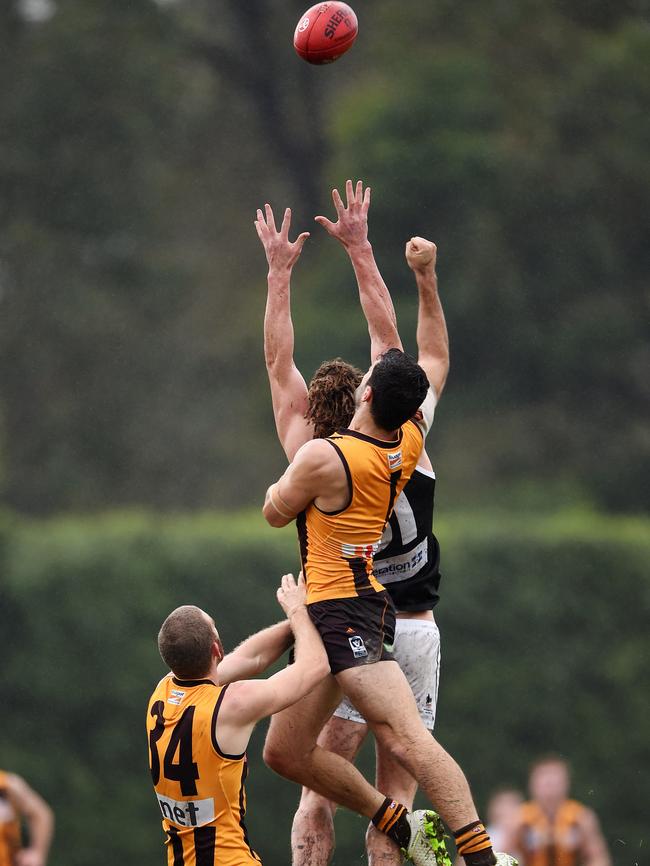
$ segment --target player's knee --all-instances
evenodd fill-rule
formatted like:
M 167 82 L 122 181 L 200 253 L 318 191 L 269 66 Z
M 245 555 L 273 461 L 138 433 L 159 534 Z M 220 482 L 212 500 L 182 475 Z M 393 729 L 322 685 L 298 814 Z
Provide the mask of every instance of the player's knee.
M 305 788 L 302 794 L 300 804 L 296 814 L 296 818 L 313 827 L 326 827 L 331 825 L 333 821 L 333 817 L 336 810 L 336 805 L 326 798 L 310 790 Z
M 267 740 L 264 747 L 263 754 L 263 760 L 269 768 L 288 779 L 294 779 L 297 766 L 295 759 L 291 751 L 278 742 L 271 740 Z
M 390 756 L 395 761 L 404 767 L 409 768 L 412 762 L 413 756 L 417 754 L 418 750 L 418 742 L 420 738 L 420 731 L 398 730 L 392 725 L 385 724 L 374 729 L 375 736 L 383 748 Z

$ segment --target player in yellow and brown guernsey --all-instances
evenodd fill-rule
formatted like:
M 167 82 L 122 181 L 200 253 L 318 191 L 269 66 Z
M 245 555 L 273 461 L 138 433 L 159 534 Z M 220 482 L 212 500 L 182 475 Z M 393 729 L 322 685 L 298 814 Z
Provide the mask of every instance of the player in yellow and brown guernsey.
M 424 410 L 420 421 L 412 420 L 428 394 L 428 381 L 422 369 L 400 349 L 390 349 L 368 370 L 356 392 L 356 409 L 349 428 L 327 439 L 314 439 L 301 447 L 283 476 L 267 490 L 263 513 L 271 526 L 284 526 L 297 518 L 302 558 L 307 581 L 309 615 L 319 631 L 328 654 L 332 674 L 296 705 L 274 716 L 265 745 L 265 760 L 275 771 L 370 819 L 404 851 L 416 866 L 435 863 L 439 843 L 431 809 L 412 812 L 368 783 L 349 761 L 318 746 L 319 733 L 344 694 L 363 715 L 378 741 L 418 782 L 427 797 L 454 832 L 458 849 L 469 866 L 513 863 L 508 854 L 495 857 L 485 828 L 479 821 L 467 781 L 458 765 L 430 735 L 419 715 L 415 699 L 403 673 L 391 656 L 396 614 L 387 594 L 373 576 L 373 556 L 395 501 L 416 468 L 431 419 Z
M 31 788 L 23 778 L 16 774 L 0 770 L 0 866 L 46 866 L 48 854 L 53 834 L 54 820 L 52 810 L 39 794 Z M 27 825 L 29 840 L 27 846 L 22 846 L 21 831 L 21 818 Z
M 511 842 L 521 853 L 525 866 L 611 866 L 611 859 L 597 817 L 592 810 L 570 797 L 570 776 L 567 762 L 559 756 L 551 755 L 537 760 L 531 767 L 529 781 L 531 800 L 521 805 Z
M 430 459 L 423 448 L 417 468 L 398 498 L 374 559 L 375 575 L 385 588 L 397 609 L 393 658 L 404 671 L 417 702 L 420 714 L 429 731 L 434 727 L 440 666 L 440 636 L 432 611 L 438 600 L 440 551 L 438 542 L 432 530 L 436 479 Z M 308 386 L 294 360 L 294 333 L 290 303 L 292 271 L 303 242 L 289 240 L 291 209 L 286 209 L 281 225 L 277 230 L 271 205 L 257 211 L 256 229 L 269 263 L 267 299 L 264 320 L 264 349 L 277 433 L 289 462 L 300 447 L 313 438 L 325 438 L 348 427 L 354 413 L 354 394 L 364 373 L 340 358 L 322 362 Z M 371 361 L 393 347 L 402 348 L 393 301 L 376 263 L 368 235 L 371 189 L 348 179 L 345 189 L 346 204 L 336 188 L 331 193 L 338 221 L 320 217 L 316 220 L 345 248 L 356 277 L 361 306 L 368 325 Z M 430 388 L 426 399 L 437 408 L 449 371 L 449 341 L 436 278 L 436 245 L 422 238 L 411 238 L 405 248 L 406 261 L 415 275 L 419 297 L 417 333 L 418 362 L 426 374 Z M 292 827 L 292 866 L 328 866 L 335 849 L 334 815 L 337 805 L 304 787 Z M 353 762 L 370 730 L 359 712 L 345 698 L 319 735 L 319 744 Z M 411 809 L 418 783 L 376 743 L 376 784 Z M 365 837 L 369 866 L 400 866 L 403 858 L 397 846 L 370 823 Z
M 256 722 L 286 707 L 309 692 L 329 671 L 325 649 L 306 611 L 304 581 L 295 582 L 291 575 L 284 575 L 277 597 L 288 619 L 250 637 L 230 654 L 225 656 L 213 618 L 195 606 L 185 605 L 172 612 L 162 625 L 158 639 L 159 651 L 172 672 L 161 680 L 148 703 L 147 722 L 151 776 L 161 812 L 166 839 L 169 866 L 249 866 L 260 863 L 260 857 L 250 846 L 244 821 L 246 809 L 245 782 L 247 771 L 246 747 Z M 266 680 L 245 681 L 273 664 L 295 640 L 295 664 Z

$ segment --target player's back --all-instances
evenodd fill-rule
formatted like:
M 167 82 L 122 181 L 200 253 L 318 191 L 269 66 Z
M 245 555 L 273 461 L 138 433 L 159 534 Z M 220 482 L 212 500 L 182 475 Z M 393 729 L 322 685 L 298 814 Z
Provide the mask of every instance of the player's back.
M 244 822 L 246 800 L 244 786 L 247 773 L 246 755 L 228 755 L 220 750 L 215 730 L 218 713 L 228 686 L 219 687 L 209 680 L 181 680 L 169 675 L 158 684 L 149 702 L 147 724 L 152 780 L 162 815 L 163 828 L 167 836 L 168 866 L 245 866 L 259 863 L 260 859 L 250 847 Z
M 0 866 L 13 866 L 16 854 L 20 847 L 20 822 L 7 796 L 7 773 L 0 769 Z
M 373 575 L 373 558 L 396 500 L 413 473 L 423 447 L 423 435 L 418 425 L 410 420 L 400 430 L 398 439 L 391 441 L 375 439 L 357 431 L 343 430 L 326 439 L 336 451 L 344 467 L 348 481 L 349 499 L 345 507 L 335 512 L 323 512 L 313 502 L 297 519 L 302 561 L 308 589 L 308 604 L 331 599 L 361 597 L 382 592 L 383 588 Z

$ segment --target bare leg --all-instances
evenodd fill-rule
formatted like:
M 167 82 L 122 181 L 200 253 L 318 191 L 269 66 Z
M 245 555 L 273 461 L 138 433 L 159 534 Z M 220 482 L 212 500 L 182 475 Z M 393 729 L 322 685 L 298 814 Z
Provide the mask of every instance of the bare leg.
M 417 787 L 417 783 L 413 777 L 392 755 L 383 745 L 376 741 L 376 786 L 378 790 L 397 800 L 411 810 Z M 366 835 L 366 845 L 369 866 L 401 866 L 404 860 L 398 847 L 388 836 L 377 830 L 371 822 Z
M 419 715 L 413 694 L 403 673 L 394 661 L 385 661 L 346 670 L 337 674 L 337 680 L 348 697 L 363 715 L 378 741 L 394 758 L 406 768 L 417 781 L 432 804 L 453 832 L 478 819 L 468 783 L 460 767 L 429 733 Z
M 328 866 L 335 848 L 335 839 L 333 817 L 338 805 L 307 788 L 303 788 L 300 804 L 293 821 L 292 832 L 292 866 Z M 318 739 L 319 746 L 340 756 L 346 760 L 353 762 L 368 730 L 366 725 L 332 716 L 323 729 Z
M 376 790 L 349 761 L 318 746 L 317 739 L 323 726 L 340 701 L 341 691 L 335 679 L 331 675 L 324 680 L 308 695 L 287 709 L 273 716 L 264 748 L 264 759 L 268 766 L 286 778 L 299 783 L 361 815 L 372 818 L 383 804 L 385 797 Z

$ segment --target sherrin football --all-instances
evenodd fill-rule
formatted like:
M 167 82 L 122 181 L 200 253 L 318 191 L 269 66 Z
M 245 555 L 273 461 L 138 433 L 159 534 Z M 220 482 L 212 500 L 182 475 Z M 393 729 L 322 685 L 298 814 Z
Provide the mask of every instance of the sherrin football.
M 333 62 L 350 49 L 356 39 L 358 31 L 357 16 L 348 4 L 335 0 L 331 2 L 324 2 L 316 4 L 306 11 L 300 19 L 294 34 L 294 47 L 299 56 L 310 63 L 318 65 Z

